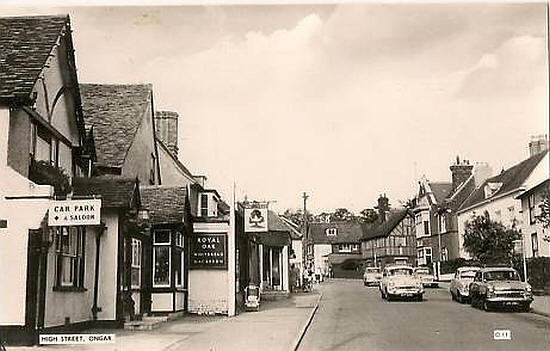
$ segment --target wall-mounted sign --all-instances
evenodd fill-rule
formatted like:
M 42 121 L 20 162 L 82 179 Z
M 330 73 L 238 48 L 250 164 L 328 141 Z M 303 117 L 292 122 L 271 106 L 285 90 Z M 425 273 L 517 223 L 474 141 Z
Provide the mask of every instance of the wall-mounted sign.
M 202 233 L 200 234 L 194 234 L 191 238 L 191 243 L 190 247 L 191 251 L 190 258 L 190 269 L 227 269 L 227 234 L 220 234 Z
M 254 202 L 245 204 L 244 217 L 244 222 L 245 232 L 268 232 L 268 203 L 266 202 L 261 203 L 257 202 Z
M 96 225 L 100 224 L 100 219 L 101 199 L 89 199 L 85 200 L 52 201 L 49 207 L 48 226 L 67 226 L 90 225 Z

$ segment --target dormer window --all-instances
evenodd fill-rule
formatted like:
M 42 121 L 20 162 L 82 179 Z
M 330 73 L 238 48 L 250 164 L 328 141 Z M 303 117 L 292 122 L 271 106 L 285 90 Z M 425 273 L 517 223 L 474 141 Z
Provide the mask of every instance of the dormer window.
M 338 233 L 337 228 L 327 228 L 326 231 L 326 235 L 329 236 L 337 236 Z
M 198 207 L 199 217 L 218 217 L 218 204 L 219 200 L 215 193 L 211 192 L 205 192 L 200 194 Z
M 504 183 L 498 182 L 490 182 L 486 184 L 484 188 L 484 194 L 486 199 L 492 196 L 497 192 L 499 191 L 503 184 Z

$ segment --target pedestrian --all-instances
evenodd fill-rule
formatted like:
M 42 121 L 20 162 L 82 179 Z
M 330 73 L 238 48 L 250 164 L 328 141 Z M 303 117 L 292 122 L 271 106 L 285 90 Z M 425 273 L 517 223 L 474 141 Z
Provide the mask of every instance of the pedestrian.
M 292 264 L 291 267 L 289 274 L 290 291 L 292 294 L 295 290 L 297 279 L 297 273 L 295 264 Z

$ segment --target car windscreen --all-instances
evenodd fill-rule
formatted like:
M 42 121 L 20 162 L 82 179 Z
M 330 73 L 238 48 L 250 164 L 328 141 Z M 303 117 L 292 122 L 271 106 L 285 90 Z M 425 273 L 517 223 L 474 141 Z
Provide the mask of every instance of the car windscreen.
M 412 275 L 412 271 L 411 269 L 403 268 L 397 268 L 395 269 L 389 270 L 389 274 L 393 276 L 400 275 Z
M 472 271 L 474 270 L 470 271 L 464 271 L 460 273 L 460 278 L 474 278 L 476 273 L 476 271 Z
M 418 274 L 430 274 L 430 271 L 427 269 L 417 269 L 415 272 Z
M 505 270 L 501 271 L 492 271 L 484 273 L 484 279 L 488 280 L 489 281 L 519 281 L 520 279 L 519 275 L 514 271 Z

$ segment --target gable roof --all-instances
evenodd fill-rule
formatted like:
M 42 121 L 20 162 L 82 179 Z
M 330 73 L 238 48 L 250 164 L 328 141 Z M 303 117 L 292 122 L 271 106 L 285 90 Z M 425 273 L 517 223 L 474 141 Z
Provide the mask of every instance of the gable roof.
M 195 178 L 192 174 L 185 166 L 170 150 L 163 141 L 156 136 L 155 135 L 155 139 L 161 150 L 163 150 L 174 163 L 177 168 L 189 178 L 190 183 L 197 183 L 196 179 Z
M 87 127 L 93 126 L 95 141 L 98 152 L 98 165 L 109 167 L 122 167 L 142 120 L 144 112 L 151 103 L 152 95 L 152 84 L 79 84 L 82 97 L 82 105 L 85 123 Z
M 268 226 L 268 231 L 270 231 L 288 232 L 290 235 L 291 229 L 281 218 L 281 217 L 271 210 L 268 210 L 267 222 Z
M 407 209 L 398 209 L 390 212 L 388 218 L 382 223 L 378 222 L 370 224 L 363 225 L 363 229 L 364 233 L 361 240 L 363 241 L 381 237 L 385 237 L 389 235 L 393 230 L 407 215 L 409 213 Z
M 535 185 L 525 191 L 517 196 L 516 198 L 521 199 L 525 198 L 525 197 L 534 193 L 540 190 L 541 191 L 545 188 L 550 191 L 550 179 L 547 179 Z
M 452 190 L 452 183 L 446 182 L 429 182 L 429 185 L 434 196 L 438 204 L 440 204 L 451 194 Z
M 300 228 L 299 225 L 295 223 L 289 219 L 283 216 L 279 216 L 282 221 L 291 229 L 290 235 L 292 240 L 300 240 L 302 239 L 302 235 L 299 228 Z
M 21 99 L 25 100 L 29 98 L 36 81 L 61 34 L 69 23 L 68 15 L 61 16 L 32 16 L 0 17 L 0 100 L 5 101 Z
M 494 197 L 520 188 L 542 159 L 548 154 L 548 149 L 547 151 L 539 153 L 513 166 L 499 174 L 488 179 L 472 192 L 468 198 L 463 202 L 458 211 L 463 211 L 479 204 L 486 200 L 484 188 L 487 183 L 502 183 L 502 186 L 490 197 Z
M 456 211 L 468 197 L 475 189 L 475 178 L 473 173 L 469 178 L 460 185 L 446 200 L 451 210 Z
M 100 196 L 102 200 L 102 208 L 130 208 L 135 204 L 138 208 L 141 203 L 138 182 L 137 178 L 131 178 L 109 175 L 89 178 L 74 178 L 73 185 L 74 195 L 79 196 Z
M 158 186 L 141 186 L 140 189 L 143 207 L 149 210 L 149 217 L 152 224 L 182 223 L 184 221 L 186 205 L 187 193 L 186 187 L 156 185 Z
M 308 237 L 312 240 L 314 244 L 326 244 L 349 243 L 359 243 L 363 234 L 361 223 L 345 222 L 335 222 L 333 223 L 310 223 L 308 226 Z M 337 228 L 337 236 L 326 236 L 326 230 L 330 228 Z

